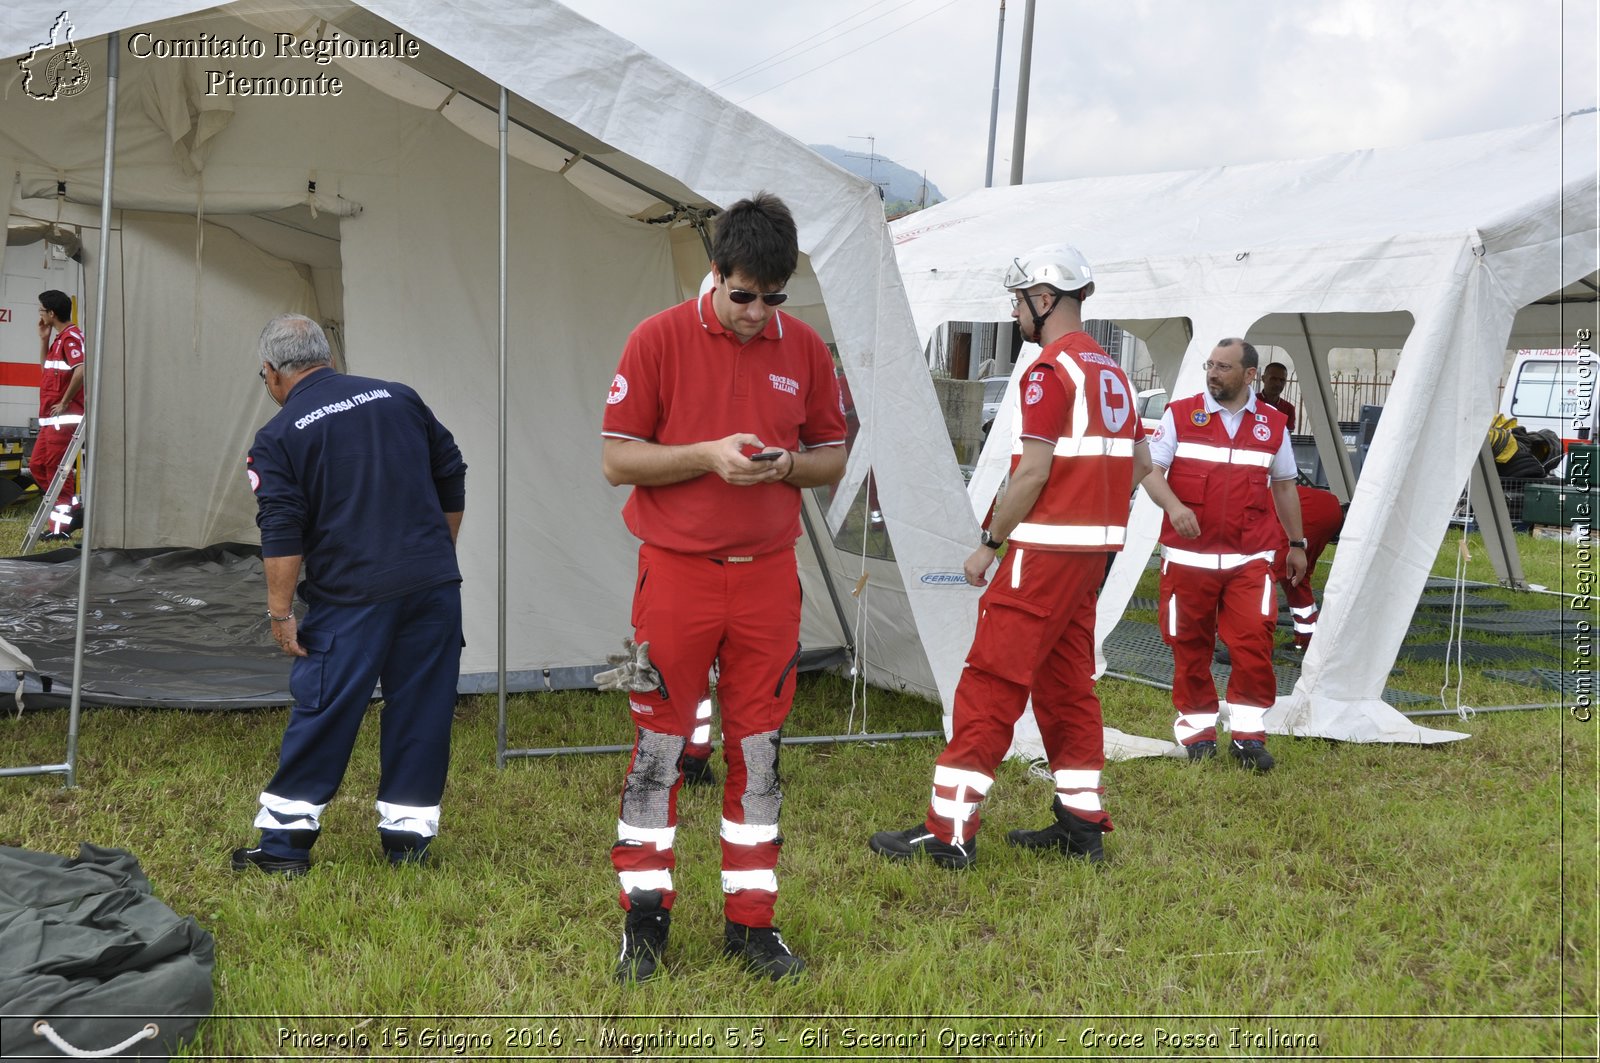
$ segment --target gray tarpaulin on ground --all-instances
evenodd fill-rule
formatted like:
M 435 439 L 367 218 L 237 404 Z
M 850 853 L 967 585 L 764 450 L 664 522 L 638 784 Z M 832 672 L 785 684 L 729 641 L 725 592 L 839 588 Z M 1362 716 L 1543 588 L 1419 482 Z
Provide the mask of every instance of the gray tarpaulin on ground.
M 291 704 L 288 683 L 290 661 L 272 643 L 262 604 L 265 600 L 262 566 L 256 547 L 226 544 L 199 550 L 106 550 L 94 552 L 90 584 L 91 604 L 85 631 L 83 699 L 88 704 L 238 708 Z M 32 659 L 36 673 L 26 678 L 25 704 L 32 707 L 64 702 L 70 696 L 78 574 L 77 551 L 59 551 L 26 559 L 0 559 L 0 635 Z M 43 694 L 41 677 L 51 678 L 52 693 Z
M 40 1019 L 76 1050 L 102 1050 L 123 1042 L 154 1023 L 156 1035 L 138 1041 L 119 1055 L 150 1059 L 168 1057 L 213 1009 L 214 938 L 190 917 L 180 917 L 155 897 L 136 859 L 128 852 L 83 844 L 76 859 L 0 845 L 0 1055 L 13 1059 L 63 1054 L 34 1028 Z

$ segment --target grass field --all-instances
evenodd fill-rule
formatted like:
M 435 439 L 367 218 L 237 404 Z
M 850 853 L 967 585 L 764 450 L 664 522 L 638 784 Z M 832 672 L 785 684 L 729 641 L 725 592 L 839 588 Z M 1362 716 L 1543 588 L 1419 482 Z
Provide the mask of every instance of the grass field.
M 436 867 L 392 869 L 382 862 L 373 833 L 377 719 L 369 720 L 341 792 L 328 810 L 312 874 L 291 882 L 227 871 L 228 850 L 251 840 L 255 795 L 272 770 L 286 712 L 86 711 L 76 790 L 51 777 L 0 779 L 0 843 L 71 854 L 82 841 L 134 851 L 162 899 L 216 935 L 216 1016 L 204 1025 L 191 1056 L 341 1058 L 337 1049 L 297 1047 L 296 1036 L 357 1030 L 371 1058 L 1059 1058 L 1063 1057 L 1592 1058 L 1596 1056 L 1597 725 L 1560 708 L 1426 721 L 1473 737 L 1433 749 L 1273 739 L 1278 770 L 1256 778 L 1219 761 L 1197 768 L 1165 758 L 1114 763 L 1106 771 L 1109 862 L 1096 869 L 1010 850 L 1004 831 L 1047 822 L 1050 786 L 1016 762 L 1005 764 L 987 805 L 978 865 L 966 872 L 887 864 L 866 849 L 868 834 L 920 820 L 938 747 L 932 740 L 787 748 L 780 925 L 811 971 L 795 984 L 758 983 L 721 959 L 716 793 L 689 789 L 680 800 L 678 901 L 665 978 L 627 989 L 611 980 L 620 921 L 609 857 L 624 755 L 518 760 L 496 771 L 494 699 L 461 702 Z M 512 747 L 626 742 L 630 735 L 621 696 L 579 692 L 514 697 L 508 726 Z M 1168 736 L 1171 710 L 1164 691 L 1109 680 L 1100 685 L 1108 723 L 1133 734 Z M 51 710 L 5 720 L 2 765 L 61 760 L 68 714 Z M 851 693 L 839 677 L 814 675 L 802 683 L 789 734 L 842 731 Z M 869 692 L 869 728 L 878 732 L 938 728 L 938 707 L 911 696 Z M 1460 699 L 1478 707 L 1555 700 L 1555 696 L 1467 674 Z M 1572 548 L 1523 540 L 1530 581 L 1559 586 Z M 1444 670 L 1406 663 L 1392 685 L 1436 695 Z M 1498 591 L 1523 608 L 1553 608 L 1554 599 Z M 1457 536 L 1442 548 L 1439 572 L 1454 571 Z

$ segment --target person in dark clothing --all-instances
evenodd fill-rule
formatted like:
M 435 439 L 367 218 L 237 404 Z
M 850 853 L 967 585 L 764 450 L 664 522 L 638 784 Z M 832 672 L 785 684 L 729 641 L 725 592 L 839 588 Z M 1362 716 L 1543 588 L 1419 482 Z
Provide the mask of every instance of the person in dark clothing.
M 391 864 L 422 863 L 438 828 L 462 644 L 460 580 L 454 547 L 464 510 L 466 465 L 453 438 L 415 391 L 403 384 L 342 374 L 333 369 L 325 336 L 315 321 L 288 313 L 270 321 L 260 336 L 261 378 L 280 411 L 258 433 L 247 459 L 247 476 L 256 497 L 272 635 L 283 652 L 294 657 L 289 684 L 295 703 L 284 735 L 277 772 L 260 796 L 259 845 L 233 852 L 232 868 L 295 876 L 308 870 L 321 815 L 342 780 L 362 717 L 380 680 L 384 699 L 377 808 L 381 843 Z M 297 589 L 308 610 L 300 623 L 291 608 L 303 560 L 306 576 Z

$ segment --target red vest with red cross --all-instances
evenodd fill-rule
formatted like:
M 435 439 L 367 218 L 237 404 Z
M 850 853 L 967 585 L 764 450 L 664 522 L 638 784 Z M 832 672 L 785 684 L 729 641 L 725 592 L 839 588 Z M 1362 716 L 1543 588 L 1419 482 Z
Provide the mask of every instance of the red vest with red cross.
M 1073 332 L 1046 348 L 1024 376 L 1024 387 L 1018 389 L 1017 425 L 1022 423 L 1020 406 L 1028 375 L 1044 370 L 1054 371 L 1066 391 L 1069 411 L 1062 435 L 1056 442 L 1049 477 L 1031 510 L 1009 535 L 1009 539 L 1030 548 L 1055 551 L 1118 551 L 1124 544 L 1129 513 L 1135 440 L 1142 436 L 1142 426 L 1134 414 L 1131 389 L 1123 370 L 1084 332 Z M 1014 443 L 1011 467 L 1013 474 L 1020 461 L 1023 444 L 1021 437 Z
M 1229 568 L 1243 562 L 1235 558 L 1275 550 L 1283 536 L 1271 491 L 1271 466 L 1287 432 L 1287 419 L 1281 412 L 1257 401 L 1254 414 L 1246 409 L 1234 437 L 1228 435 L 1221 415 L 1207 411 L 1203 394 L 1171 402 L 1168 407 L 1175 430 L 1175 453 L 1166 479 L 1177 498 L 1193 511 L 1200 526 L 1200 536 L 1185 540 L 1174 528 L 1169 517 L 1164 516 L 1160 540 L 1163 545 L 1188 554 L 1207 555 L 1222 559 L 1206 567 Z

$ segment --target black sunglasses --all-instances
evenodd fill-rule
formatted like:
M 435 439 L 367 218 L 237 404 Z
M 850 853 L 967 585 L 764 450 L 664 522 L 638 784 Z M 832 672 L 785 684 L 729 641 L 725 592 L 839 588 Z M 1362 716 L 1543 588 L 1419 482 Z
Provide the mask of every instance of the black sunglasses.
M 777 306 L 783 304 L 789 297 L 786 292 L 760 293 L 729 287 L 728 291 L 729 297 L 734 304 L 745 305 L 750 304 L 758 298 L 767 306 Z

